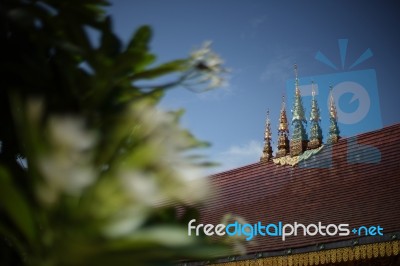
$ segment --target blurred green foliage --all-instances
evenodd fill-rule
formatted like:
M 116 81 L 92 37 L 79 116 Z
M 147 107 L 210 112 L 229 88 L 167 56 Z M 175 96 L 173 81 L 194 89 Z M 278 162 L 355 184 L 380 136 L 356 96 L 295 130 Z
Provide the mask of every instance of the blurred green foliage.
M 155 107 L 167 89 L 180 86 L 196 91 L 210 89 L 221 85 L 225 71 L 220 58 L 211 51 L 209 44 L 185 58 L 162 64 L 155 65 L 156 56 L 148 49 L 152 32 L 148 26 L 141 27 L 133 35 L 128 44 L 123 44 L 113 31 L 111 18 L 102 9 L 107 3 L 101 0 L 41 0 L 2 0 L 1 5 L 0 119 L 0 265 L 166 265 L 180 259 L 203 259 L 226 251 L 222 246 L 208 243 L 204 238 L 187 237 L 187 219 L 196 217 L 197 210 L 191 206 L 205 199 L 209 190 L 204 179 L 199 179 L 201 167 L 209 164 L 194 156 L 188 156 L 187 150 L 205 145 L 179 126 L 179 117 L 182 112 L 164 112 Z M 87 31 L 95 32 L 100 36 L 98 43 L 92 43 Z M 159 78 L 168 75 L 168 83 Z

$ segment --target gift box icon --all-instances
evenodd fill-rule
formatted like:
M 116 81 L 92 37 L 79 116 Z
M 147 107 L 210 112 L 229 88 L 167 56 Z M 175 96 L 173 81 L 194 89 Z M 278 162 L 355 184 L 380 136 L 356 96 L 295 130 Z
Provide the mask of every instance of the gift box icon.
M 327 139 L 329 124 L 329 107 L 330 85 L 333 89 L 332 92 L 335 100 L 338 117 L 338 124 L 341 137 L 351 137 L 361 133 L 376 130 L 382 128 L 382 123 L 376 73 L 375 69 L 354 70 L 352 69 L 372 56 L 372 51 L 368 49 L 345 71 L 345 63 L 348 39 L 341 39 L 338 41 L 341 58 L 342 70 L 338 70 L 338 67 L 331 62 L 322 52 L 317 52 L 315 59 L 333 68 L 336 72 L 321 75 L 309 76 L 304 77 L 300 75 L 299 82 L 301 93 L 303 97 L 303 104 L 308 118 L 311 108 L 312 82 L 314 82 L 314 87 L 319 105 L 321 116 L 321 126 L 325 143 Z M 296 80 L 292 79 L 287 81 L 286 85 L 287 103 L 288 108 L 292 108 L 293 104 L 294 86 Z M 354 156 L 348 155 L 348 161 L 350 162 Z

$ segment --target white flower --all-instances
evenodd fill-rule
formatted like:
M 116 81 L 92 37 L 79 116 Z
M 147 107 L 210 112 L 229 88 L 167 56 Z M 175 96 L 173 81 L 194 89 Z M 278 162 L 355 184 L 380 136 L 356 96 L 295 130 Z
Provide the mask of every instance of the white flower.
M 129 154 L 127 160 L 130 163 L 119 162 L 118 170 L 117 174 L 124 189 L 133 203 L 151 206 L 159 206 L 164 204 L 178 201 L 188 203 L 193 203 L 206 198 L 205 196 L 209 191 L 206 185 L 206 181 L 200 167 L 182 153 L 187 148 L 193 144 L 193 140 L 184 130 L 179 127 L 173 114 L 165 112 L 148 105 L 143 102 L 134 106 L 130 111 L 128 117 L 132 117 L 137 120 L 137 131 L 135 136 L 140 144 Z
M 145 205 L 154 206 L 165 199 L 161 193 L 162 188 L 157 179 L 153 174 L 136 171 L 124 171 L 118 175 L 120 179 L 123 188 L 127 191 L 130 198 L 134 200 L 134 202 L 138 202 Z
M 49 121 L 49 134 L 52 142 L 59 147 L 64 147 L 73 150 L 84 150 L 92 147 L 96 139 L 93 134 L 86 131 L 84 125 L 84 121 L 81 119 L 68 116 L 58 116 L 56 117 L 51 117 Z
M 173 197 L 182 202 L 190 204 L 201 201 L 205 199 L 211 194 L 211 190 L 206 179 L 201 167 L 195 165 L 186 159 L 184 158 L 180 158 L 179 161 L 167 161 L 171 166 L 172 170 L 172 174 L 175 180 L 174 189 L 171 193 L 170 197 Z
M 37 192 L 38 198 L 45 204 L 50 205 L 55 204 L 61 194 L 78 195 L 83 189 L 95 182 L 96 172 L 91 163 L 92 155 L 89 151 L 92 147 L 96 140 L 95 136 L 87 131 L 84 127 L 83 121 L 77 118 L 67 117 L 51 117 L 47 127 L 49 146 L 46 153 L 38 157 L 38 165 L 43 177 L 43 182 L 38 185 Z
M 223 76 L 229 71 L 223 67 L 224 63 L 220 56 L 215 53 L 211 50 L 211 42 L 205 42 L 201 48 L 191 53 L 190 58 L 190 65 L 188 73 L 182 85 L 194 91 L 202 91 L 207 90 L 226 85 L 226 78 Z

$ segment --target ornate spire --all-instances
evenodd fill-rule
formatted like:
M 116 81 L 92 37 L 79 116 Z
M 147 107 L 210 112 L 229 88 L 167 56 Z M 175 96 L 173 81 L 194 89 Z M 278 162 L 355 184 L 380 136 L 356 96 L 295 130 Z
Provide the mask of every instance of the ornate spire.
M 286 111 L 286 107 L 285 98 L 286 97 L 282 96 L 282 101 L 280 114 L 279 123 L 278 133 L 283 132 L 285 132 L 287 135 L 289 132 L 287 118 Z
M 265 127 L 264 142 L 264 146 L 263 153 L 260 159 L 260 161 L 269 161 L 272 157 L 271 137 L 272 133 L 271 132 L 271 128 L 269 116 L 269 108 L 267 111 L 267 115 Z
M 330 102 L 329 107 L 330 121 L 329 134 L 328 138 L 327 143 L 334 144 L 332 143 L 337 143 L 340 138 L 339 134 L 341 133 L 337 124 L 337 113 L 334 99 L 333 94 L 333 89 L 331 85 L 330 87 Z
M 312 95 L 311 108 L 310 121 L 311 125 L 310 132 L 310 141 L 308 144 L 308 148 L 310 149 L 314 149 L 320 147 L 322 144 L 322 131 L 320 125 L 320 112 L 318 104 L 316 99 L 315 94 L 314 82 L 312 80 Z
M 282 97 L 282 105 L 280 113 L 279 123 L 278 132 L 278 150 L 275 157 L 281 157 L 286 156 L 289 152 L 289 142 L 288 137 L 289 133 L 287 117 L 286 112 L 286 108 L 285 99 L 283 95 Z
M 295 75 L 295 95 L 293 108 L 292 113 L 293 114 L 292 123 L 293 130 L 292 137 L 290 143 L 290 155 L 294 156 L 298 155 L 305 151 L 307 147 L 308 138 L 305 127 L 306 122 L 305 114 L 300 91 L 299 86 L 297 67 L 297 65 L 294 65 Z
M 301 94 L 299 87 L 298 73 L 297 64 L 294 65 L 295 79 L 295 94 L 296 96 L 300 96 Z
M 330 87 L 330 108 L 329 106 L 330 117 L 335 118 L 333 119 L 337 120 L 337 113 L 334 99 L 333 94 L 333 89 L 331 85 Z

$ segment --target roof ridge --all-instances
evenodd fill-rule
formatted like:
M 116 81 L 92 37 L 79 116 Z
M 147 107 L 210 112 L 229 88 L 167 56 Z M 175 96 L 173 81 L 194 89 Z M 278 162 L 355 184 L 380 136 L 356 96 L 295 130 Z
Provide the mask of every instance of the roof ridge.
M 231 179 L 233 174 L 239 173 L 243 173 L 243 171 L 247 168 L 254 170 L 255 170 L 259 167 L 262 167 L 268 165 L 274 165 L 273 163 L 269 162 L 258 162 L 260 161 L 256 162 L 245 165 L 227 170 L 210 175 L 209 177 L 213 179 L 217 178 L 221 178 L 225 176 L 229 176 Z M 383 127 L 382 128 L 371 131 L 361 133 L 357 135 L 351 136 L 343 137 L 337 142 L 339 143 L 334 144 L 333 147 L 337 148 L 347 143 L 347 140 L 357 137 L 364 138 L 367 136 L 374 136 L 375 134 L 389 130 L 398 129 L 400 130 L 400 123 L 396 123 L 391 125 Z M 325 146 L 328 145 L 332 145 L 330 144 L 324 144 Z M 282 166 L 280 167 L 284 167 L 286 166 Z M 287 166 L 290 167 L 292 166 Z

